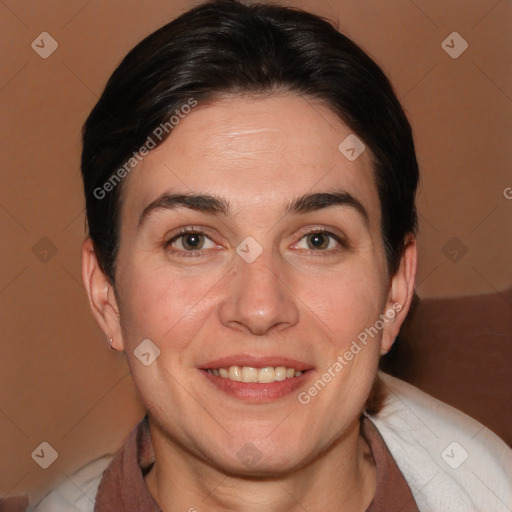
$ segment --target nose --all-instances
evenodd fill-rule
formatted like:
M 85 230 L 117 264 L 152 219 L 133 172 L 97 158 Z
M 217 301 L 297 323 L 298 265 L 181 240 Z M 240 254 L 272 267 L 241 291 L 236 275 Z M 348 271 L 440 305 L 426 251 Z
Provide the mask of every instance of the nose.
M 221 322 L 228 327 L 246 331 L 256 335 L 264 335 L 273 330 L 280 330 L 294 325 L 298 322 L 299 312 L 297 306 L 297 299 L 291 290 L 284 281 L 285 275 L 284 263 L 278 261 L 278 257 L 265 250 L 256 260 L 250 263 L 237 256 L 229 285 L 231 290 L 225 300 L 221 303 L 219 313 Z

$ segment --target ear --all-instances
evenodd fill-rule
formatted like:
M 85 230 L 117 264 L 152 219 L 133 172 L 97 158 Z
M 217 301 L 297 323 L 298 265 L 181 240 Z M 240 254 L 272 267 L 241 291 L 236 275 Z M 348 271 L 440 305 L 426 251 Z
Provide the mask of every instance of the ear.
M 112 344 L 112 348 L 120 351 L 124 350 L 120 320 L 119 310 L 112 285 L 99 266 L 94 249 L 94 245 L 91 239 L 87 237 L 82 246 L 82 278 L 88 297 L 90 306 L 93 314 L 99 326 L 107 338 L 113 340 Z
M 383 313 L 387 318 L 383 332 L 381 348 L 381 355 L 387 353 L 391 348 L 408 313 L 414 293 L 416 279 L 417 265 L 417 245 L 415 236 L 411 234 L 407 236 L 404 252 L 401 259 L 399 268 L 395 275 L 391 278 L 390 286 L 385 309 Z

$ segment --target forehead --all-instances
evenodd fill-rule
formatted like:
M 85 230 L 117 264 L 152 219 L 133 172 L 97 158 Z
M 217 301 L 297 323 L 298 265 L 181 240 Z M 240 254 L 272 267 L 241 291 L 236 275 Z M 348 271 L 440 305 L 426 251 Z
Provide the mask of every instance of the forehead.
M 123 203 L 123 223 L 134 221 L 133 217 L 141 212 L 144 207 L 163 193 L 210 193 L 226 199 L 242 214 L 263 210 L 267 214 L 297 196 L 335 188 L 345 190 L 360 200 L 375 223 L 380 217 L 380 207 L 373 175 L 372 158 L 368 147 L 352 162 L 340 151 L 339 145 L 353 133 L 339 118 L 319 101 L 293 94 L 262 97 L 228 97 L 193 109 L 175 125 L 169 137 L 142 160 L 127 178 Z

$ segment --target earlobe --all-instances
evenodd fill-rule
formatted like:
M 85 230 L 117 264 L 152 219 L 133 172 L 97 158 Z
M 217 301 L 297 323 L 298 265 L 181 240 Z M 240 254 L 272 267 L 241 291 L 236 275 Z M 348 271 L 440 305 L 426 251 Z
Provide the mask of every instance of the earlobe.
M 417 265 L 417 245 L 415 236 L 411 234 L 407 237 L 405 247 L 398 270 L 391 280 L 389 292 L 385 310 L 391 318 L 383 332 L 381 350 L 381 354 L 387 353 L 398 335 L 400 328 L 406 317 L 409 310 L 414 293 L 416 279 Z
M 119 311 L 112 284 L 100 268 L 94 249 L 93 241 L 88 237 L 84 242 L 82 248 L 82 278 L 92 312 L 99 326 L 104 333 L 107 339 L 113 339 L 112 348 L 119 350 L 123 350 L 123 345 L 120 324 Z

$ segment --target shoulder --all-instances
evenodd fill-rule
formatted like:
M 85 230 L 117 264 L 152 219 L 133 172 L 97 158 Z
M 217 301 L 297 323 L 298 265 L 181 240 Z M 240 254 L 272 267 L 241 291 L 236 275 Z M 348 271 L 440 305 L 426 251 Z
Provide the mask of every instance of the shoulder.
M 105 470 L 114 456 L 112 455 L 106 455 L 89 463 L 67 477 L 66 481 L 47 494 L 44 498 L 37 503 L 30 505 L 26 512 L 93 512 L 96 494 L 101 479 Z
M 386 402 L 380 412 L 369 417 L 379 430 L 398 466 L 409 484 L 421 511 L 468 512 L 479 510 L 510 511 L 508 507 L 512 501 L 512 450 L 497 436 L 473 418 L 425 393 L 412 385 L 379 371 L 387 392 Z

